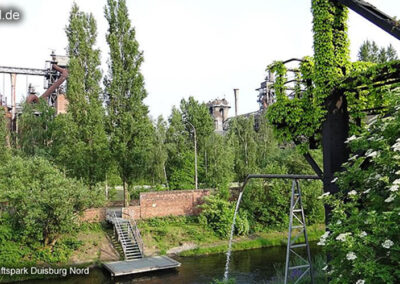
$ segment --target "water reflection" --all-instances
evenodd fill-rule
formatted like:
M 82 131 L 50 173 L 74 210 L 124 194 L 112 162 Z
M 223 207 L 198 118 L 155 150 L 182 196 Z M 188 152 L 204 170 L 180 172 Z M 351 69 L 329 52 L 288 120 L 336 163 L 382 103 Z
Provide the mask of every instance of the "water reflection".
M 137 283 L 150 284 L 163 284 L 167 283 L 178 284 L 200 284 L 209 283 L 216 279 L 222 279 L 224 275 L 224 271 L 226 259 L 226 254 L 219 254 L 215 255 L 190 257 L 175 257 L 173 258 L 182 263 L 181 267 L 175 270 L 169 270 L 145 273 L 140 275 L 111 278 L 108 272 L 100 268 L 92 269 L 89 275 L 83 276 L 73 276 L 61 279 L 27 281 L 23 284 L 106 284 L 110 283 L 131 284 Z M 272 247 L 236 252 L 232 252 L 229 276 L 236 279 L 236 283 L 240 284 L 259 283 L 268 283 L 275 275 L 275 266 L 284 266 L 286 247 Z M 321 254 L 319 247 L 312 245 L 311 250 L 313 256 Z

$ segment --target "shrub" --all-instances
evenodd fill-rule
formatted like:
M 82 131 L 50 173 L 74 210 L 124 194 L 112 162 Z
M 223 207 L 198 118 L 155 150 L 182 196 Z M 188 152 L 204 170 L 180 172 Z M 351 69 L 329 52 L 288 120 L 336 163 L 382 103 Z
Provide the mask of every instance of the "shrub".
M 223 238 L 227 238 L 230 233 L 234 214 L 235 204 L 229 202 L 216 196 L 205 197 L 205 203 L 201 205 L 202 211 L 199 217 L 199 222 L 202 223 L 212 229 L 219 237 Z M 249 229 L 249 224 L 246 217 L 246 214 L 239 211 L 239 214 L 237 214 L 236 219 L 235 233 L 239 235 L 243 235 L 248 233 Z
M 399 196 L 400 178 L 400 108 L 399 103 L 390 116 L 372 122 L 359 136 L 353 136 L 348 139 L 352 154 L 345 166 L 347 170 L 339 175 L 338 183 L 341 190 L 335 197 L 330 196 L 324 197 L 333 208 L 332 218 L 329 227 L 329 232 L 322 236 L 319 244 L 326 245 L 326 249 L 331 257 L 328 274 L 332 276 L 332 283 L 353 283 L 365 281 L 365 283 L 400 283 L 400 230 L 398 225 L 400 221 L 400 200 Z
M 13 231 L 19 233 L 23 241 L 28 242 L 39 242 L 45 245 L 54 245 L 61 234 L 72 231 L 77 224 L 78 216 L 88 207 L 99 205 L 104 201 L 104 195 L 102 189 L 94 187 L 90 190 L 81 182 L 71 178 L 67 178 L 56 168 L 44 158 L 31 158 L 25 159 L 18 157 L 13 157 L 5 164 L 0 169 L 1 174 L 0 181 L 0 200 L 8 201 L 6 209 L 9 213 L 9 217 L 13 226 Z

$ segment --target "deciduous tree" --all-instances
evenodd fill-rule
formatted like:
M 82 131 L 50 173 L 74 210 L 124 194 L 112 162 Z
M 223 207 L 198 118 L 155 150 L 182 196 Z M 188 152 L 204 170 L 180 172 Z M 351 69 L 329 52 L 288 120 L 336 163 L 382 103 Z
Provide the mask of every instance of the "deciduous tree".
M 125 0 L 108 0 L 105 9 L 105 16 L 108 22 L 108 31 L 106 37 L 107 42 L 110 48 L 109 70 L 105 80 L 108 118 L 107 116 L 107 128 L 109 133 L 111 146 L 111 151 L 114 158 L 117 162 L 124 189 L 124 203 L 126 207 L 129 203 L 128 185 L 144 176 L 148 161 L 152 138 L 152 125 L 148 115 L 148 108 L 143 101 L 147 95 L 144 84 L 144 78 L 141 72 L 140 68 L 143 61 L 143 54 L 139 49 L 139 44 L 136 38 L 136 34 L 135 30 L 131 25 Z

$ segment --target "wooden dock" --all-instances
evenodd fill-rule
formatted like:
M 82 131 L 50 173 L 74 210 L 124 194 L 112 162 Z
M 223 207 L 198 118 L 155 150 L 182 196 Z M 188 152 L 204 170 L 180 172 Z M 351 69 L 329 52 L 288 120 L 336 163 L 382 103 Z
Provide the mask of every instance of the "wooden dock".
M 146 272 L 166 269 L 177 268 L 182 264 L 166 256 L 156 256 L 154 257 L 147 257 L 133 260 L 125 261 L 117 261 L 113 262 L 103 263 L 104 267 L 110 272 L 112 276 L 119 276 L 128 275 Z

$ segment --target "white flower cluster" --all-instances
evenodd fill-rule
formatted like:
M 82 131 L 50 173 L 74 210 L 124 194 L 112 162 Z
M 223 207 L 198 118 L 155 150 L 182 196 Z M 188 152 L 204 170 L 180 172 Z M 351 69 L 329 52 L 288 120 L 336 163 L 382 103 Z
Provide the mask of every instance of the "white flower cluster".
M 358 280 L 357 280 L 356 284 L 365 284 L 365 280 L 360 279 Z
M 372 158 L 376 157 L 379 153 L 378 151 L 374 151 L 371 149 L 369 149 L 366 153 L 366 157 L 370 157 Z
M 353 260 L 357 258 L 356 254 L 353 252 L 348 252 L 346 256 L 347 260 Z
M 351 195 L 355 195 L 358 193 L 354 190 L 350 190 L 352 191 L 348 192 L 348 195 L 353 196 Z
M 345 143 L 348 143 L 354 140 L 359 139 L 354 135 L 352 135 L 352 136 L 346 139 Z
M 386 199 L 385 198 L 385 202 L 388 203 L 392 202 L 395 198 L 395 196 L 396 195 L 392 194 Z
M 382 244 L 382 248 L 383 247 L 387 249 L 391 249 L 389 248 L 391 247 L 394 245 L 393 241 L 389 240 L 385 240 Z
M 351 233 L 349 232 L 345 233 L 342 233 L 337 236 L 336 239 L 337 240 L 344 242 L 346 240 L 347 236 L 351 235 Z
M 367 234 L 365 231 L 363 231 L 359 233 L 361 234 L 357 235 L 362 238 L 368 235 Z
M 352 156 L 347 160 L 351 161 L 357 159 L 358 155 L 356 154 Z
M 397 152 L 399 152 L 400 150 L 400 138 L 399 138 L 395 141 L 397 142 L 393 145 L 392 146 L 393 150 Z
M 395 184 L 393 185 L 388 189 L 393 192 L 394 192 L 398 191 L 399 187 L 399 185 Z
M 321 195 L 322 196 L 317 197 L 318 199 L 322 199 L 327 196 L 330 195 L 330 192 L 326 192 Z
M 326 231 L 320 238 L 320 241 L 316 244 L 319 245 L 323 245 L 321 246 L 325 245 L 326 240 L 328 237 L 330 233 L 330 231 Z

